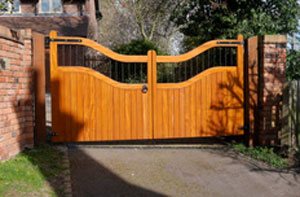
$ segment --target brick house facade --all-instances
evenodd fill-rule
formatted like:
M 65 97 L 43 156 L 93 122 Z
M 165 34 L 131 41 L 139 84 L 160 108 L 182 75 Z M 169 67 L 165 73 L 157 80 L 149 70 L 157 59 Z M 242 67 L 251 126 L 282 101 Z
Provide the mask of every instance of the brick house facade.
M 14 0 L 14 5 L 8 6 L 8 10 L 0 14 L 0 25 L 2 25 L 12 29 L 24 29 L 29 28 L 36 32 L 47 34 L 52 30 L 56 30 L 60 36 L 76 36 L 87 37 L 96 41 L 98 37 L 98 22 L 97 22 L 101 15 L 99 11 L 98 1 L 92 0 Z

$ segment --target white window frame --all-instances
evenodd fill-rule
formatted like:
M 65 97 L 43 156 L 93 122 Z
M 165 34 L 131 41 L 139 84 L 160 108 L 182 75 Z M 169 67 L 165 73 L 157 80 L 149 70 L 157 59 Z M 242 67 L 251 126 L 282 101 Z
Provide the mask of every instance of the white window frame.
M 13 10 L 13 3 L 9 1 L 6 3 L 8 4 L 7 11 L 1 11 L 0 13 L 5 14 L 21 14 L 22 13 L 21 10 L 21 0 L 19 0 L 19 11 L 17 11 L 17 12 Z
M 60 1 L 61 3 L 61 10 L 56 12 L 54 12 L 52 8 L 53 6 L 53 2 L 52 0 L 48 0 L 50 5 L 49 6 L 49 11 L 42 11 L 42 1 L 44 0 L 39 0 L 39 13 L 42 13 L 47 14 L 47 13 L 51 14 L 55 13 L 53 14 L 58 13 L 63 13 L 63 5 L 62 0 Z

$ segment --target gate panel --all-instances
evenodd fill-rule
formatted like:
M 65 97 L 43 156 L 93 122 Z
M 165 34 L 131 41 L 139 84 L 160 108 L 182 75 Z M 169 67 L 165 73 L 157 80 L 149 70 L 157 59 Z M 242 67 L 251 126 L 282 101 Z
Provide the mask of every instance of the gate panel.
M 155 51 L 149 51 L 147 56 L 128 56 L 117 54 L 88 39 L 72 37 L 57 37 L 55 32 L 51 32 L 50 37 L 51 77 L 52 117 L 52 131 L 58 135 L 52 138 L 53 142 L 115 141 L 124 140 L 184 138 L 237 135 L 244 133 L 237 128 L 244 125 L 243 102 L 243 39 L 240 35 L 237 40 L 221 40 L 211 41 L 183 55 L 177 56 L 156 56 Z M 87 50 L 83 47 L 74 46 L 86 46 L 91 48 Z
M 69 44 L 88 45 L 103 53 L 107 52 L 100 48 L 96 44 L 92 45 L 84 39 L 79 38 L 83 40 L 79 43 L 56 41 L 51 42 L 51 82 L 52 104 L 52 117 L 53 115 L 52 130 L 58 134 L 51 139 L 55 142 L 69 142 L 92 141 L 126 140 L 145 139 L 152 139 L 152 113 L 151 89 L 152 82 L 149 76 L 147 84 L 126 84 L 115 81 L 104 75 L 89 68 L 73 66 L 63 66 L 57 65 L 57 45 Z M 129 62 L 138 62 L 151 64 L 151 59 L 146 56 L 129 56 L 125 58 L 124 56 L 114 57 L 113 52 L 109 52 L 110 58 Z M 62 37 L 57 37 L 52 31 L 50 39 L 65 39 Z M 144 85 L 148 85 L 148 92 L 141 92 Z M 71 55 L 63 57 L 66 59 L 70 59 L 69 63 L 73 61 Z
M 154 139 L 173 138 L 183 138 L 202 137 L 217 136 L 240 135 L 244 133 L 237 128 L 243 125 L 244 120 L 243 107 L 243 47 L 242 43 L 243 39 L 240 35 L 237 40 L 229 40 L 211 41 L 186 54 L 178 56 L 158 56 L 157 59 L 158 66 L 156 75 L 162 77 L 154 80 L 154 94 L 153 98 L 154 106 Z M 225 47 L 237 48 L 231 54 Z M 164 70 L 173 75 L 165 77 Z M 222 51 L 216 48 L 216 47 L 223 47 Z M 211 48 L 215 53 L 209 51 Z M 159 69 L 160 65 L 165 67 Z

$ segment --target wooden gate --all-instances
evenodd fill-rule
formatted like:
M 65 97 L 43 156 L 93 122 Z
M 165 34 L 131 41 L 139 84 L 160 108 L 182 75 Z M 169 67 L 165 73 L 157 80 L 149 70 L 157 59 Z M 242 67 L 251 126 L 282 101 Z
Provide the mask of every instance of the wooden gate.
M 88 39 L 76 37 L 58 37 L 53 30 L 50 35 L 51 88 L 52 102 L 52 129 L 55 136 L 51 139 L 55 142 L 106 141 L 119 140 L 130 140 L 153 139 L 182 138 L 217 136 L 240 135 L 244 132 L 237 127 L 243 126 L 243 39 L 240 35 L 237 40 L 216 40 L 208 42 L 197 48 L 183 55 L 177 56 L 156 56 L 155 51 L 149 51 L 147 56 L 130 56 L 118 54 Z

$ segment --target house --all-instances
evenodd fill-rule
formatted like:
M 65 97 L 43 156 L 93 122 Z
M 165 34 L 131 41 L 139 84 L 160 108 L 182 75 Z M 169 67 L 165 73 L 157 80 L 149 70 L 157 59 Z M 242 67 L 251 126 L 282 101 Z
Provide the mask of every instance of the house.
M 13 29 L 20 29 L 29 28 L 37 32 L 48 35 L 51 30 L 56 30 L 60 36 L 77 36 L 86 37 L 94 40 L 98 40 L 98 22 L 101 18 L 101 14 L 99 10 L 99 4 L 98 0 L 13 0 L 12 4 L 9 1 L 6 5 L 6 10 L 0 14 L 0 24 Z

